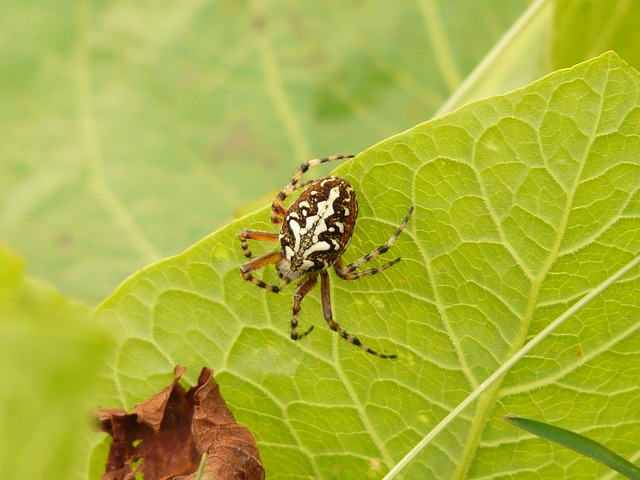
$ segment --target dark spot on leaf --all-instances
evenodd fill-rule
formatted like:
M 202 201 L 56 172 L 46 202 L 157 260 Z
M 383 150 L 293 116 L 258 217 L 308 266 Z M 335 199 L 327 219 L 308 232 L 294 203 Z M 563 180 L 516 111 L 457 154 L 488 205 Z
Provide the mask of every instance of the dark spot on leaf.
M 251 20 L 251 24 L 253 29 L 259 32 L 263 32 L 266 31 L 267 27 L 267 20 L 265 16 L 261 14 L 256 14 L 252 16 Z
M 57 244 L 62 248 L 69 248 L 73 246 L 74 242 L 73 237 L 70 235 L 66 233 L 62 233 L 57 235 L 56 240 Z
M 265 479 L 265 474 L 255 440 L 246 428 L 238 424 L 223 399 L 210 369 L 203 368 L 197 384 L 187 392 L 178 382 L 186 368 L 176 366 L 172 383 L 146 401 L 135 406 L 132 412 L 128 413 L 121 409 L 99 409 L 97 413 L 100 424 L 99 429 L 110 434 L 113 438 L 103 480 L 117 480 L 144 475 L 145 480 L 190 480 L 195 479 L 202 455 L 207 454 L 202 479 Z

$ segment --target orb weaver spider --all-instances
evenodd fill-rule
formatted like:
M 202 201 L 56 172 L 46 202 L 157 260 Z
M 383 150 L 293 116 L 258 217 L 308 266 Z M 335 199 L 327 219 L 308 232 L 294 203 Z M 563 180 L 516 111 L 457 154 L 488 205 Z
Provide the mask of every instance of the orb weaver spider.
M 413 211 L 412 206 L 400 226 L 386 243 L 347 266 L 343 266 L 341 257 L 350 242 L 356 222 L 358 207 L 355 192 L 346 180 L 333 176 L 324 177 L 314 182 L 298 183 L 309 169 L 326 162 L 351 158 L 355 155 L 340 155 L 310 160 L 302 164 L 287 186 L 279 192 L 272 204 L 271 222 L 282 225 L 279 233 L 259 230 L 244 229 L 239 235 L 242 251 L 249 260 L 240 267 L 242 277 L 267 291 L 278 293 L 290 282 L 300 279 L 293 297 L 290 337 L 296 341 L 306 336 L 313 330 L 313 326 L 302 333 L 297 332 L 302 300 L 316 286 L 319 275 L 321 290 L 321 302 L 323 315 L 330 328 L 351 344 L 381 358 L 396 358 L 395 354 L 379 353 L 363 344 L 358 338 L 348 333 L 333 319 L 331 304 L 328 269 L 332 266 L 340 279 L 353 280 L 381 272 L 399 262 L 399 257 L 379 267 L 358 271 L 359 267 L 389 250 L 407 224 Z M 255 277 L 252 273 L 270 264 L 276 264 L 276 272 L 283 282 L 280 286 L 269 284 Z M 280 243 L 280 249 L 254 258 L 248 244 L 249 240 Z M 287 210 L 283 205 L 285 199 L 293 192 L 304 187 L 308 187 Z

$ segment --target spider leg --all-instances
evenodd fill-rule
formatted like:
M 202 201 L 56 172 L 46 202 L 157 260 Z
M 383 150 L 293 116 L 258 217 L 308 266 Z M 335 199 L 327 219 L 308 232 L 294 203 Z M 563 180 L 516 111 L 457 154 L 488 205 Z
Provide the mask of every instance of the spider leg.
M 346 280 L 354 280 L 363 276 L 372 275 L 382 271 L 399 262 L 401 258 L 397 258 L 379 267 L 366 270 L 354 273 L 354 271 L 365 263 L 388 251 L 406 226 L 412 214 L 414 208 L 411 206 L 408 212 L 402 223 L 388 241 L 383 245 L 345 267 L 343 267 L 340 258 L 334 264 L 334 269 L 339 277 Z
M 294 192 L 311 184 L 314 183 L 315 180 L 311 179 L 301 183 L 297 183 L 293 189 L 292 192 Z
M 298 340 L 306 336 L 315 328 L 312 326 L 302 334 L 297 333 L 299 314 L 301 307 L 301 303 L 304 298 L 315 286 L 317 282 L 317 274 L 312 274 L 305 280 L 299 284 L 295 292 L 294 297 L 293 309 L 291 323 L 291 338 L 294 340 Z
M 390 267 L 398 263 L 402 258 L 397 258 L 379 267 L 374 268 L 356 272 L 346 272 L 346 268 L 343 267 L 341 259 L 338 259 L 334 264 L 334 269 L 336 273 L 341 279 L 348 280 L 355 280 L 360 278 L 364 276 L 374 275 L 385 270 Z
M 252 252 L 251 252 L 248 244 L 248 240 L 264 241 L 275 242 L 279 242 L 279 234 L 277 233 L 270 232 L 258 230 L 253 230 L 245 229 L 240 233 L 239 238 L 244 256 L 248 258 L 252 258 Z
M 344 339 L 348 342 L 364 350 L 369 353 L 382 358 L 395 358 L 398 356 L 394 354 L 385 354 L 377 352 L 363 344 L 358 338 L 350 334 L 346 331 L 333 319 L 331 305 L 329 281 L 329 276 L 326 270 L 320 271 L 321 283 L 321 300 L 323 312 L 323 316 L 331 329 L 336 332 Z
M 272 205 L 271 221 L 276 224 L 281 224 L 287 212 L 283 205 L 284 201 L 291 193 L 299 188 L 298 182 L 309 169 L 314 167 L 323 163 L 345 159 L 353 158 L 356 155 L 338 155 L 336 156 L 332 156 L 310 160 L 302 164 L 287 186 L 281 191 L 277 195 Z
M 250 281 L 259 287 L 271 292 L 277 293 L 289 283 L 285 278 L 285 282 L 279 286 L 268 284 L 261 280 L 253 276 L 251 272 L 255 271 L 269 264 L 276 263 L 282 258 L 282 253 L 279 251 L 274 251 L 255 258 L 244 264 L 239 268 L 242 276 L 245 280 Z

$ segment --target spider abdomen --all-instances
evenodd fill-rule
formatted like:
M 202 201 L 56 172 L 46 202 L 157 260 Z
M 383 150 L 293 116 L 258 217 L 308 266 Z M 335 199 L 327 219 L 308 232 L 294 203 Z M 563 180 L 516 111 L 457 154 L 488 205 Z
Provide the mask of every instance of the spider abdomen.
M 327 269 L 340 257 L 349 244 L 355 225 L 358 207 L 355 192 L 348 182 L 338 177 L 330 176 L 311 184 L 289 208 L 283 222 L 279 237 L 283 258 L 285 262 L 280 275 L 292 280 L 307 273 Z

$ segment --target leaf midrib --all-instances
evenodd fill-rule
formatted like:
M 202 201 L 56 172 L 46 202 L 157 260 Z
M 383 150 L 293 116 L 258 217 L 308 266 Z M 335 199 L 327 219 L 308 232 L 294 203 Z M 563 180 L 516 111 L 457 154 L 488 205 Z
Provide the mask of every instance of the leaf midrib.
M 576 192 L 582 178 L 583 170 L 594 142 L 601 120 L 604 97 L 603 93 L 598 93 L 600 101 L 597 111 L 597 118 L 593 121 L 593 126 L 571 188 L 567 194 L 567 199 L 554 244 L 546 260 L 536 276 L 531 281 L 531 290 L 528 303 L 517 339 L 512 345 L 506 358 L 512 357 L 523 346 L 535 312 L 541 288 L 548 273 L 557 259 L 566 230 L 575 197 Z M 478 400 L 478 407 L 473 417 L 472 423 L 462 455 L 452 478 L 457 479 L 465 479 L 478 446 L 479 440 L 490 413 L 498 399 L 501 385 L 508 372 L 507 370 Z M 504 235 L 499 223 L 495 222 L 496 227 L 500 233 L 500 237 L 506 242 Z M 609 70 L 607 70 L 603 85 L 607 84 L 609 80 Z M 491 217 L 496 219 L 495 212 L 490 210 Z M 488 203 L 486 208 L 490 208 Z

